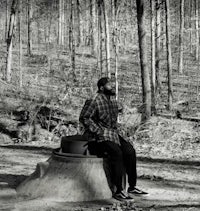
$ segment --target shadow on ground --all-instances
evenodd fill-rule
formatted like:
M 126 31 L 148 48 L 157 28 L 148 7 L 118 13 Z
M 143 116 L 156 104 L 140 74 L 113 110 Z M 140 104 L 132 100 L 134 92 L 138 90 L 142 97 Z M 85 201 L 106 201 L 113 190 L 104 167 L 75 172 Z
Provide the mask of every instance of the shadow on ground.
M 22 175 L 18 175 L 6 174 L 0 174 L 0 188 L 2 188 L 6 185 L 4 184 L 8 184 L 9 187 L 12 188 L 16 189 L 17 186 L 29 176 Z
M 42 154 L 51 154 L 52 150 L 52 148 L 50 147 L 40 146 L 36 146 L 20 145 L 0 145 L 1 148 L 9 149 L 20 150 L 35 151 L 39 154 L 41 154 L 42 151 Z

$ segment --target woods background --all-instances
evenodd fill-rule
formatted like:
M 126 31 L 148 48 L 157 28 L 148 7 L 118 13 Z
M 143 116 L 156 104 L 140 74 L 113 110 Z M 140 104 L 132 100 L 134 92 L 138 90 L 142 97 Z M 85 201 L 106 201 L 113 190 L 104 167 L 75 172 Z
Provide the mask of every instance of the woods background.
M 200 4 L 199 0 L 0 0 L 0 161 L 0 205 L 7 210 L 11 207 L 18 210 L 95 210 L 167 210 L 199 210 L 199 196 L 200 188 L 199 184 L 200 136 L 200 106 L 199 102 L 200 92 L 199 28 Z M 52 154 L 52 149 L 60 147 L 60 137 L 82 133 L 78 120 L 81 109 L 86 99 L 94 95 L 97 90 L 97 80 L 104 76 L 110 76 L 116 87 L 116 97 L 124 107 L 124 111 L 119 117 L 119 127 L 125 139 L 133 145 L 137 153 L 137 163 L 139 186 L 149 193 L 150 197 L 134 197 L 134 204 L 114 204 L 104 208 L 102 203 L 86 203 L 80 204 L 54 203 L 51 199 L 48 203 L 42 199 L 23 201 L 17 198 L 16 187 L 35 170 L 36 164 L 47 160 Z M 59 174 L 52 168 L 55 178 L 60 178 Z M 78 175 L 82 179 L 78 171 Z
M 32 124 L 41 108 L 45 106 L 43 116 L 48 116 L 44 123 L 49 131 L 52 124 L 56 125 L 64 119 L 68 121 L 77 121 L 82 106 L 85 100 L 96 92 L 96 82 L 102 76 L 109 76 L 115 81 L 117 97 L 124 105 L 124 123 L 129 120 L 131 114 L 145 113 L 147 118 L 153 113 L 174 112 L 179 111 L 184 115 L 195 117 L 199 115 L 199 84 L 199 5 L 198 0 L 170 0 L 142 1 L 126 0 L 120 1 L 114 0 L 110 1 L 102 0 L 72 0 L 68 1 L 60 0 L 2 0 L 0 4 L 0 27 L 1 31 L 0 38 L 1 43 L 0 58 L 0 70 L 1 78 L 0 82 L 1 110 L 8 113 L 14 110 L 28 111 L 32 114 L 30 124 Z M 132 124 L 137 121 L 132 119 Z

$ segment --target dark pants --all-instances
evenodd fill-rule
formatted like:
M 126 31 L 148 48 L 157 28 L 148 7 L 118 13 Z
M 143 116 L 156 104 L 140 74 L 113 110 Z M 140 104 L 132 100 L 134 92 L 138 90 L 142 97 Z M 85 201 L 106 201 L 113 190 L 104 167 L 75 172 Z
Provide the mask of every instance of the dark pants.
M 136 155 L 135 150 L 132 145 L 128 142 L 126 142 L 121 136 L 120 139 L 121 146 L 115 143 L 109 141 L 99 142 L 101 143 L 94 142 L 90 145 L 89 143 L 89 151 L 93 151 L 93 154 L 97 154 L 98 156 L 102 157 L 106 155 L 109 161 L 110 168 L 113 182 L 117 189 L 117 191 L 121 191 L 123 189 L 122 186 L 122 178 L 125 170 L 128 176 L 128 182 L 130 187 L 134 187 L 136 184 L 137 179 L 136 162 Z

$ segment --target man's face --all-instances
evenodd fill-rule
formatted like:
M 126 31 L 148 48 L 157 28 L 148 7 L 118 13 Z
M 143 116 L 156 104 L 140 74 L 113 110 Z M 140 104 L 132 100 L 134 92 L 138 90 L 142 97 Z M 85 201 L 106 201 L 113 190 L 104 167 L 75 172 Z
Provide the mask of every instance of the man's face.
M 114 94 L 115 96 L 115 90 L 114 90 L 111 82 L 109 81 L 104 85 L 103 90 L 104 94 L 113 96 Z
M 108 82 L 104 85 L 104 89 L 108 90 L 112 90 L 112 85 L 110 81 Z

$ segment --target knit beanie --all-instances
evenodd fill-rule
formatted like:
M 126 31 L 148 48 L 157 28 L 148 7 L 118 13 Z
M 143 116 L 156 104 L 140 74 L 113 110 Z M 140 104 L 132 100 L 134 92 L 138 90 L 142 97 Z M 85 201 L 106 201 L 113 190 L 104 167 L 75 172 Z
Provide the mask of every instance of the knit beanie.
M 101 77 L 103 78 L 99 79 L 97 83 L 98 89 L 100 89 L 100 87 L 105 85 L 105 84 L 109 82 L 109 78 L 107 77 Z

